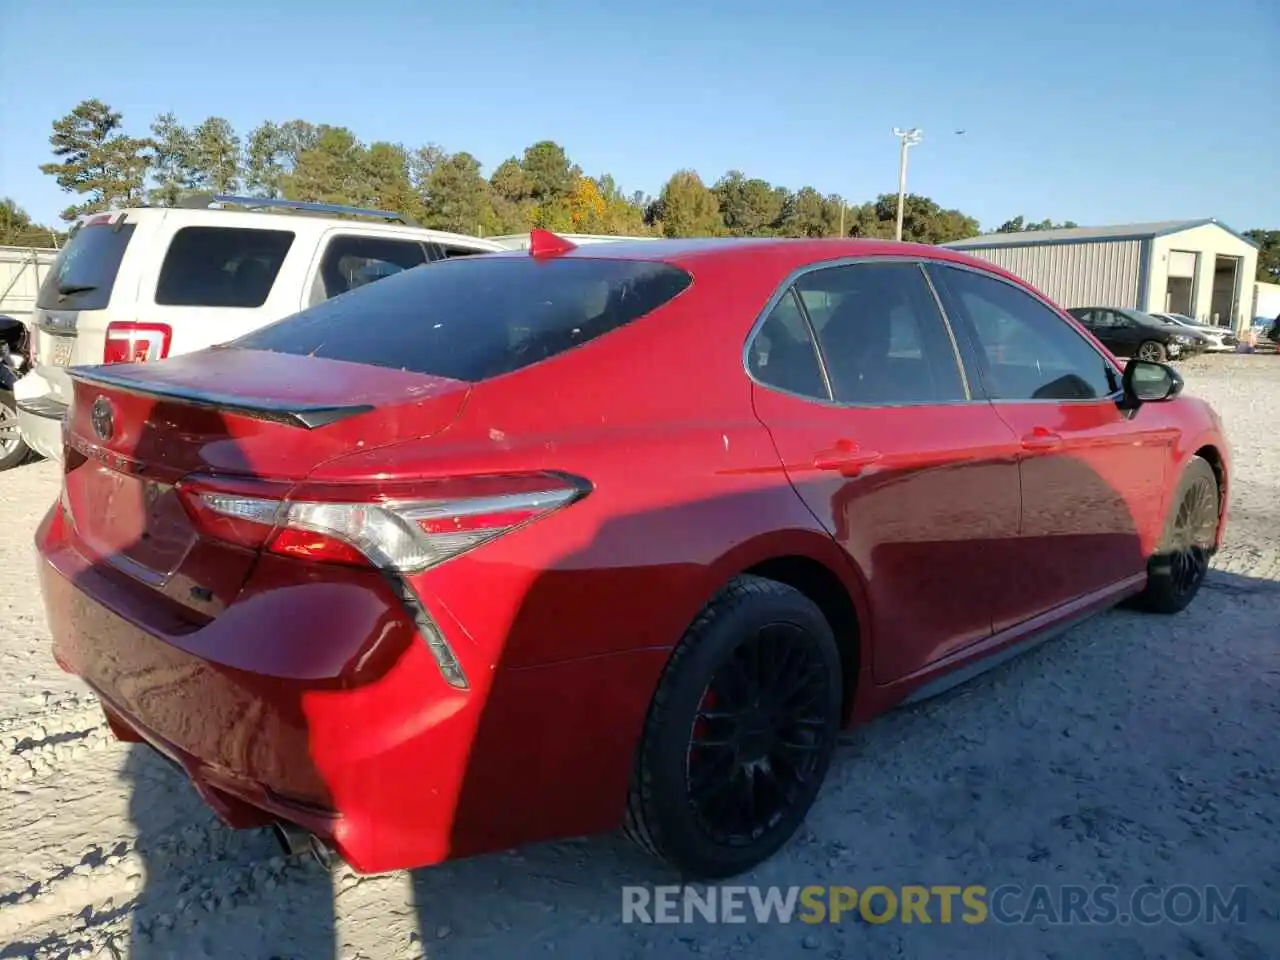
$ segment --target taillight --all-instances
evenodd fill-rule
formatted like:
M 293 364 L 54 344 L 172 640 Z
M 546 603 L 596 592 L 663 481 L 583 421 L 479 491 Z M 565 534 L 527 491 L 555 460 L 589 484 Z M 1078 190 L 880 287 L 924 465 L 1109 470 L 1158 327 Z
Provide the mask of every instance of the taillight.
M 369 565 L 398 574 L 413 574 L 431 568 L 580 499 L 589 488 L 585 481 L 559 474 L 540 473 L 515 476 L 484 476 L 362 486 L 343 484 L 303 484 L 280 496 L 249 482 L 239 484 L 194 478 L 179 485 L 192 517 L 206 533 L 241 546 L 317 562 Z
M 106 341 L 104 351 L 104 364 L 141 362 L 153 361 L 165 358 L 169 351 L 172 332 L 170 325 L 116 321 L 109 324 L 106 331 Z
M 459 690 L 469 686 L 460 662 L 404 576 L 432 568 L 585 497 L 590 488 L 584 480 L 560 474 L 536 474 L 451 478 L 411 483 L 300 485 L 284 494 L 279 483 L 188 478 L 177 486 L 191 516 L 205 534 L 245 547 L 310 562 L 371 566 L 391 574 L 399 597 L 408 607 L 445 681 Z

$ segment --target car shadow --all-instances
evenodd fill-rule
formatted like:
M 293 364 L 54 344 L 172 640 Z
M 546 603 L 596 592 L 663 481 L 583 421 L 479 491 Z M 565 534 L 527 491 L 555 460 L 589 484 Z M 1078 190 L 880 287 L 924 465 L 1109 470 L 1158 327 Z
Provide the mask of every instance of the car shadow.
M 314 958 L 346 952 L 341 932 L 347 909 L 387 928 L 380 938 L 399 955 L 454 958 L 539 955 L 567 950 L 575 956 L 611 958 L 672 949 L 695 950 L 702 935 L 696 927 L 636 927 L 621 923 L 621 886 L 681 882 L 677 874 L 643 856 L 612 831 L 624 806 L 631 760 L 653 687 L 679 630 L 645 641 L 639 632 L 652 605 L 671 603 L 670 622 L 691 623 L 702 601 L 677 597 L 666 588 L 688 574 L 691 562 L 681 546 L 708 506 L 694 501 L 615 518 L 535 579 L 511 625 L 507 656 L 545 647 L 548 632 L 584 602 L 611 609 L 618 633 L 572 666 L 497 665 L 491 698 L 481 716 L 451 825 L 453 862 L 387 878 L 355 879 L 346 868 L 325 869 L 306 856 L 282 857 L 267 830 L 226 831 L 181 773 L 139 742 L 123 764 L 143 884 L 131 915 L 128 957 L 149 959 L 215 957 Z M 132 659 L 129 639 L 93 664 L 145 714 L 167 717 L 196 740 L 223 725 L 241 725 L 241 749 L 251 752 L 278 731 L 253 714 L 253 699 L 268 681 L 224 667 L 194 667 L 184 659 Z M 121 558 L 164 533 L 165 490 L 149 500 L 139 487 L 133 507 L 153 519 L 137 539 L 92 562 L 78 579 L 95 594 L 108 582 L 122 585 Z M 761 865 L 740 883 L 840 882 L 822 872 L 832 842 L 805 827 L 791 843 L 814 874 L 796 880 L 780 857 Z M 130 454 L 144 463 L 162 456 L 178 414 L 157 402 Z M 220 469 L 252 476 L 249 459 L 236 453 L 235 431 L 213 414 L 199 428 L 216 442 Z M 1027 668 L 1006 662 L 961 689 L 901 710 L 899 715 L 936 717 L 964 691 Z M 921 537 L 875 556 L 876 569 L 937 561 L 938 545 Z M 887 718 L 847 735 L 836 765 L 847 764 L 903 721 Z M 287 743 L 307 743 L 303 685 L 290 685 L 295 697 L 269 723 L 289 725 Z M 797 930 L 754 930 L 739 944 L 750 953 L 795 949 Z M 581 816 L 600 831 L 594 838 L 525 845 L 530 829 L 549 835 Z M 786 483 L 715 502 L 723 516 L 757 510 Z M 304 749 L 286 758 L 291 778 L 324 785 L 319 765 Z M 1136 550 L 1137 536 L 1117 512 L 1092 533 Z M 1081 463 L 1079 488 L 1119 511 L 1116 494 Z M 1208 590 L 1270 590 L 1244 578 L 1215 572 Z M 619 543 L 642 544 L 626 573 L 607 563 Z M 1009 559 L 1010 544 L 977 542 L 972 556 Z M 117 630 L 75 608 L 62 615 L 88 629 Z M 596 710 L 626 717 L 617 730 L 591 724 Z M 869 477 L 867 491 L 891 488 L 898 478 L 884 472 Z M 831 798 L 819 797 L 818 821 L 832 822 Z M 855 502 L 847 497 L 832 509 L 844 517 Z M 1088 556 L 1088 541 L 1075 541 L 1072 555 Z M 290 624 L 263 624 L 277 639 Z M 116 723 L 113 728 L 126 739 L 140 739 Z M 513 731 L 520 731 L 524 748 L 513 749 Z M 98 469 L 89 460 L 68 469 Z M 311 799 L 340 806 L 332 795 Z M 913 737 L 928 733 L 907 723 Z M 243 712 L 224 712 L 228 701 Z

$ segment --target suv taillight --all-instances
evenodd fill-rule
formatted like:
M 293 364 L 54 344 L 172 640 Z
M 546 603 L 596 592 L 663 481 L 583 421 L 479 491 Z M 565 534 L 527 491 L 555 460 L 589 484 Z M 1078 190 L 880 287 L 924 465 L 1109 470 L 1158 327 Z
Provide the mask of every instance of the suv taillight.
M 172 332 L 170 325 L 127 322 L 111 322 L 107 328 L 103 364 L 155 361 L 166 357 L 169 350 Z

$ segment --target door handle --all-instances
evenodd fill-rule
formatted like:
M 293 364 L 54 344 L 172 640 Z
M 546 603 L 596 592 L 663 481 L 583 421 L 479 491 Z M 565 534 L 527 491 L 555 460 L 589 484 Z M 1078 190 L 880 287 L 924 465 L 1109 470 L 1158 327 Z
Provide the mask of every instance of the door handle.
M 875 451 L 861 449 L 855 442 L 841 439 L 834 448 L 815 454 L 814 467 L 819 470 L 835 471 L 847 476 L 854 476 L 865 467 L 881 459 L 883 454 Z
M 1027 450 L 1048 450 L 1059 446 L 1063 441 L 1062 436 L 1044 427 L 1036 427 L 1031 433 L 1024 435 L 1021 439 L 1021 446 Z

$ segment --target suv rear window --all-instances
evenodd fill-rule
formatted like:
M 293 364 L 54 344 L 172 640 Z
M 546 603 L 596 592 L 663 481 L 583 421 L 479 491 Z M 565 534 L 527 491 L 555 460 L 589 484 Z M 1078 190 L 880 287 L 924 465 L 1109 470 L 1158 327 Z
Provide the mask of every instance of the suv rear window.
M 294 238 L 293 231 L 194 226 L 179 229 L 173 237 L 160 270 L 155 297 L 156 305 L 240 308 L 257 308 L 265 303 Z
M 471 382 L 484 380 L 540 362 L 634 321 L 673 299 L 690 285 L 693 277 L 677 267 L 657 262 L 574 258 L 540 261 L 527 257 L 461 257 L 416 267 L 312 307 L 231 342 L 229 346 L 341 360 L 400 369 Z
M 135 229 L 135 224 L 121 223 L 86 224 L 76 231 L 41 285 L 37 299 L 37 307 L 46 310 L 99 310 L 107 307 L 124 254 Z

